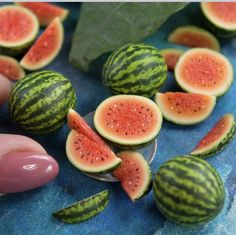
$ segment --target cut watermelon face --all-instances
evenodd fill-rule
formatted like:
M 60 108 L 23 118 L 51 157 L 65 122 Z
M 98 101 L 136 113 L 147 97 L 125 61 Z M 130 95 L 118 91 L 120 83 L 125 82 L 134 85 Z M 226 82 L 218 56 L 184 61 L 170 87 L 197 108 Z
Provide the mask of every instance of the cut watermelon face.
M 0 74 L 1 74 L 7 78 L 11 80 L 18 80 L 24 77 L 25 76 L 25 72 L 24 71 L 19 64 L 18 61 L 13 58 L 8 56 L 0 55 Z
M 139 152 L 131 151 L 122 151 L 124 152 L 117 153 L 117 155 L 122 161 L 121 165 L 112 173 L 121 181 L 121 185 L 132 201 L 135 201 L 147 194 L 150 190 L 151 188 L 151 184 L 152 174 L 150 168 L 148 164 L 144 158 Z
M 168 40 L 169 42 L 189 47 L 195 47 L 208 48 L 213 50 L 220 51 L 220 45 L 218 41 L 213 34 L 206 30 L 202 28 L 190 25 L 186 26 L 183 26 L 176 29 L 169 35 Z
M 84 135 L 79 133 L 75 130 L 71 130 L 67 138 L 66 143 L 66 153 L 69 160 L 75 167 L 82 171 L 89 173 L 105 173 L 110 172 L 116 168 L 121 163 L 121 159 L 116 157 L 116 155 L 110 150 L 96 143 L 88 138 Z
M 131 95 L 117 95 L 108 98 L 101 103 L 97 108 L 95 112 L 94 119 L 94 123 L 95 127 L 99 134 L 108 140 L 123 147 L 133 147 L 147 143 L 153 140 L 158 134 L 161 128 L 162 122 L 162 114 L 160 110 L 154 102 L 147 98 L 141 96 Z
M 37 40 L 22 59 L 20 63 L 20 65 L 26 69 L 31 71 L 40 69 L 44 67 L 50 63 L 58 54 L 63 44 L 64 32 L 62 24 L 58 17 L 51 22 L 51 23 L 39 37 Z
M 16 4 L 26 8 L 32 11 L 37 17 L 39 21 L 41 26 L 47 26 L 57 17 L 62 21 L 64 21 L 68 15 L 69 11 L 68 10 L 50 3 L 46 2 L 17 2 Z
M 223 150 L 232 139 L 234 136 L 236 128 L 233 114 L 227 114 L 222 117 L 198 144 L 195 149 L 191 152 L 191 155 L 201 157 L 208 157 L 218 153 Z
M 39 29 L 39 24 L 38 20 L 34 14 L 30 11 L 22 7 L 18 6 L 10 5 L 0 7 L 0 46 L 4 48 L 9 48 L 21 52 L 20 48 L 24 49 L 32 43 L 36 37 Z
M 175 66 L 180 57 L 183 53 L 183 51 L 178 49 L 170 48 L 166 49 L 161 50 L 161 53 L 163 56 L 167 65 L 168 70 L 173 71 L 174 71 Z
M 214 96 L 190 93 L 176 92 L 167 92 L 165 93 L 156 93 L 155 97 L 155 101 L 158 105 L 162 111 L 164 118 L 168 120 L 177 124 L 184 125 L 190 125 L 198 123 L 206 119 L 210 115 L 213 110 L 215 106 L 216 101 L 216 97 Z
M 185 91 L 195 93 L 211 95 L 220 96 L 227 92 L 230 87 L 232 83 L 234 74 L 232 65 L 226 57 L 219 53 L 209 49 L 201 48 L 196 48 L 189 50 L 183 54 L 176 65 L 175 72 L 175 77 L 177 82 Z
M 223 29 L 235 31 L 236 29 L 236 2 L 204 2 L 202 3 L 201 4 L 201 8 L 203 12 L 209 21 L 210 21 L 215 25 Z

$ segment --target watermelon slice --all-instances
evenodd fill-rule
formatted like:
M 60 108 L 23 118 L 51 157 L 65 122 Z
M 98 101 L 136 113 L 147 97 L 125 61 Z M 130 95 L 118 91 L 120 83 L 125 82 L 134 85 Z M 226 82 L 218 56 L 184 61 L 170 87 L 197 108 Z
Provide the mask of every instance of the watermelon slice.
M 135 201 L 139 199 L 145 195 L 149 192 L 151 188 L 151 184 L 152 174 L 150 168 L 148 164 L 144 158 L 139 152 L 131 151 L 122 151 L 124 152 L 117 153 L 117 156 L 122 159 L 122 163 L 121 164 L 113 173 L 117 179 L 121 180 L 121 185 L 132 201 Z
M 59 18 L 55 18 L 51 23 L 40 36 L 34 44 L 25 55 L 20 62 L 20 65 L 26 69 L 31 71 L 40 69 L 44 67 L 50 63 L 58 54 L 61 48 L 63 43 L 64 33 L 62 24 Z
M 191 153 L 191 155 L 201 157 L 208 157 L 218 153 L 223 150 L 232 139 L 234 136 L 236 128 L 236 125 L 234 119 L 234 115 L 230 113 L 225 115 L 224 115 L 204 137 L 198 144 L 195 148 Z
M 110 172 L 116 168 L 121 163 L 121 159 L 116 157 L 116 155 L 110 150 L 98 144 L 91 140 L 83 134 L 79 133 L 75 130 L 71 130 L 67 138 L 66 143 L 66 153 L 69 160 L 75 167 L 82 171 L 89 173 L 105 173 Z
M 100 135 L 117 146 L 121 148 L 138 148 L 147 144 L 148 144 L 156 138 L 161 128 L 162 124 L 162 114 L 160 110 L 154 102 L 147 98 L 141 96 L 131 95 L 117 95 L 108 98 L 101 103 L 97 108 L 95 112 L 94 119 L 94 124 L 96 129 Z
M 168 70 L 173 71 L 174 71 L 175 66 L 180 57 L 184 52 L 181 50 L 173 48 L 169 48 L 161 50 L 161 53 L 163 56 L 167 65 Z
M 11 5 L 8 5 L 0 7 L 0 50 L 5 54 L 9 54 L 16 55 L 21 53 L 25 51 L 34 41 L 38 33 L 39 27 L 39 23 L 37 18 L 32 12 L 25 8 L 18 6 Z
M 214 96 L 198 94 L 191 93 L 175 92 L 167 92 L 165 93 L 156 93 L 155 97 L 155 101 L 158 105 L 162 111 L 163 115 L 165 119 L 180 125 L 189 125 L 198 123 L 206 119 L 210 115 L 213 110 L 215 106 L 216 101 L 216 97 Z
M 41 26 L 48 26 L 57 16 L 62 21 L 64 21 L 68 15 L 69 11 L 66 9 L 47 2 L 17 2 L 16 4 L 24 7 L 29 9 L 30 10 L 37 16 Z
M 18 80 L 24 77 L 25 76 L 25 72 L 24 71 L 19 64 L 18 61 L 13 58 L 8 56 L 0 55 L 0 74 L 1 74 L 7 78 L 11 80 Z
M 226 93 L 229 89 L 233 81 L 234 75 L 233 67 L 228 59 L 223 55 L 215 51 L 209 49 L 203 48 L 195 48 L 189 50 L 182 55 L 176 65 L 175 70 L 175 79 L 182 89 L 188 92 L 203 94 L 211 95 L 220 96 Z

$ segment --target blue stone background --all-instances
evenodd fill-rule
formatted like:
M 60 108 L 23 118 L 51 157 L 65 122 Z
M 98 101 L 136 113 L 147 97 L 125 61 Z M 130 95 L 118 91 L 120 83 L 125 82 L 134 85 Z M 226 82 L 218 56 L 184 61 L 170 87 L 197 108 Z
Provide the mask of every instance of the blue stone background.
M 66 125 L 55 133 L 45 136 L 30 135 L 13 126 L 9 118 L 6 105 L 0 108 L 0 133 L 16 133 L 26 135 L 33 138 L 42 144 L 51 155 L 58 161 L 60 168 L 60 173 L 54 181 L 40 188 L 23 193 L 11 194 L 0 197 L 0 235 L 14 235 L 75 234 L 102 234 L 106 235 L 123 234 L 156 234 L 161 235 L 210 234 L 231 235 L 236 233 L 236 174 L 234 170 L 236 163 L 236 155 L 235 140 L 221 153 L 207 160 L 218 170 L 224 181 L 227 193 L 225 205 L 219 216 L 214 220 L 205 225 L 192 228 L 187 228 L 176 225 L 166 220 L 156 208 L 152 192 L 142 199 L 134 203 L 130 201 L 118 183 L 110 183 L 98 181 L 85 176 L 70 164 L 66 157 L 64 145 L 69 130 Z M 151 166 L 153 173 L 157 171 L 161 164 L 174 156 L 189 153 L 197 143 L 219 118 L 226 113 L 231 112 L 235 114 L 236 86 L 235 81 L 228 93 L 219 99 L 213 113 L 207 120 L 197 125 L 186 127 L 174 125 L 165 121 L 162 129 L 158 138 L 158 150 Z M 112 94 L 102 85 L 100 76 L 89 75 L 83 73 L 68 63 L 68 55 L 71 45 L 71 40 L 76 24 L 80 7 L 80 3 L 67 3 L 66 7 L 70 9 L 70 15 L 64 24 L 66 33 L 63 47 L 58 57 L 45 69 L 51 69 L 63 74 L 70 79 L 77 92 L 77 103 L 76 110 L 83 115 L 95 109 L 100 102 Z M 52 212 L 100 191 L 108 188 L 110 195 L 108 207 L 99 215 L 85 222 L 74 225 L 65 225 L 51 216 Z M 181 25 L 192 24 L 205 27 L 200 17 L 198 3 L 191 3 L 188 7 L 169 18 L 157 32 L 143 41 L 159 48 L 178 47 L 167 43 L 166 38 L 170 31 Z M 236 38 L 220 40 L 223 54 L 227 56 L 235 68 L 236 62 Z M 179 90 L 173 78 L 173 74 L 169 73 L 167 82 L 161 91 Z

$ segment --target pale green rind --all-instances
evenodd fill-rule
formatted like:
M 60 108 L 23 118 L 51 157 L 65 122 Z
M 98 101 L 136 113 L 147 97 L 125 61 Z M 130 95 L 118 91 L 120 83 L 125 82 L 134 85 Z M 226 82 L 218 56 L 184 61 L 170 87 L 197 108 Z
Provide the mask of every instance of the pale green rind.
M 185 37 L 185 39 L 183 39 L 187 41 L 187 43 L 184 40 L 182 43 L 178 43 L 176 40 L 176 36 L 177 37 L 183 33 L 187 33 L 196 34 L 196 36 L 202 35 L 203 36 L 203 40 L 208 40 L 208 41 L 210 45 L 209 47 L 206 47 L 207 48 L 215 50 L 219 52 L 220 50 L 220 46 L 219 42 L 215 36 L 211 33 L 203 28 L 191 25 L 185 25 L 187 26 L 182 26 L 175 29 L 168 37 L 168 41 L 172 43 L 179 44 L 184 46 L 188 46 L 188 41 Z M 201 45 L 197 45 L 194 47 L 204 47 L 206 46 Z
M 23 40 L 22 39 L 20 43 L 8 43 L 0 42 L 0 52 L 3 54 L 11 55 L 13 56 L 18 55 L 25 52 L 30 45 L 32 45 L 39 31 L 39 22 L 36 16 L 30 11 L 20 6 L 9 5 L 5 5 L 5 6 L 0 7 L 0 11 L 4 11 L 4 9 L 15 9 L 21 11 L 25 13 L 31 18 L 34 23 L 34 29 L 31 31 L 33 32 L 31 36 L 30 34 L 30 37 Z
M 58 219 L 62 220 L 64 223 L 68 223 L 72 224 L 81 222 L 89 219 L 95 216 L 104 210 L 108 204 L 109 199 L 109 195 L 108 190 L 105 190 L 101 192 L 91 196 L 78 202 L 73 204 L 68 207 L 55 212 L 53 212 L 53 216 Z
M 224 150 L 228 145 L 233 138 L 235 134 L 236 130 L 236 124 L 234 120 L 234 115 L 232 114 L 227 114 L 230 115 L 232 118 L 232 125 L 229 130 L 222 135 L 218 140 L 211 145 L 206 148 L 198 150 L 199 149 L 196 149 L 189 154 L 192 156 L 206 158 L 214 155 Z
M 163 164 L 157 172 L 153 180 L 153 191 L 156 204 L 161 213 L 170 220 L 180 225 L 191 226 L 208 222 L 217 216 L 223 207 L 225 196 L 225 192 L 223 182 L 220 176 L 212 166 L 204 160 L 193 156 L 180 156 L 172 159 Z
M 178 119 L 174 117 L 174 114 L 169 115 L 165 110 L 165 108 L 161 102 L 159 98 L 159 95 L 160 97 L 161 93 L 156 93 L 154 99 L 157 104 L 161 110 L 162 112 L 163 117 L 167 120 L 176 124 L 181 125 L 192 125 L 197 124 L 207 119 L 211 114 L 214 109 L 214 108 L 216 104 L 216 97 L 214 96 L 210 96 L 212 100 L 212 104 L 211 104 L 210 108 L 207 113 L 204 114 L 206 115 L 200 118 L 195 118 L 195 120 L 189 121 L 184 121 L 184 119 L 182 118 Z
M 201 12 L 206 24 L 210 30 L 216 34 L 218 36 L 223 38 L 227 38 L 232 37 L 236 35 L 236 23 L 234 28 L 228 28 L 228 25 L 224 22 L 220 22 L 222 23 L 217 22 L 211 17 L 209 12 L 208 11 L 206 6 L 204 5 L 207 3 L 201 2 L 200 5 Z
M 184 53 L 180 58 L 177 63 L 175 68 L 174 75 L 176 81 L 181 88 L 185 91 L 191 93 L 196 93 L 209 95 L 213 95 L 217 97 L 219 97 L 225 94 L 230 88 L 232 84 L 234 77 L 234 71 L 233 66 L 228 59 L 224 55 L 210 49 L 204 48 L 193 48 Z M 228 69 L 228 77 L 224 76 L 225 80 L 225 85 L 222 89 L 222 87 L 218 88 L 218 90 L 212 92 L 210 87 L 208 91 L 205 90 L 201 90 L 201 88 L 194 88 L 194 86 L 188 85 L 186 84 L 181 80 L 181 76 L 179 70 L 185 65 L 184 61 L 185 57 L 190 56 L 188 55 L 194 54 L 196 54 L 202 52 L 206 52 L 209 54 L 207 55 L 215 56 L 224 60 L 224 62 Z
M 107 140 L 117 146 L 124 146 L 126 149 L 129 145 L 132 149 L 132 145 L 135 148 L 139 146 L 145 145 L 156 138 L 159 133 L 161 129 L 162 123 L 162 113 L 158 106 L 151 100 L 142 96 L 132 95 L 117 95 L 110 97 L 105 100 L 101 103 L 100 104 L 95 111 L 94 118 L 94 125 L 99 134 Z M 102 112 L 100 111 L 104 106 L 109 105 L 109 102 L 115 100 L 120 100 L 118 99 L 123 99 L 125 100 L 130 99 L 132 102 L 132 98 L 135 101 L 140 99 L 140 101 L 144 101 L 147 103 L 147 107 L 149 107 L 156 112 L 158 117 L 159 123 L 154 132 L 142 138 L 138 139 L 134 139 L 124 138 L 122 139 L 118 137 L 114 134 L 108 133 L 105 129 L 101 127 L 99 120 L 100 115 L 102 115 Z
M 71 137 L 72 139 L 76 132 L 76 131 L 72 129 L 68 135 L 66 141 L 66 154 L 68 159 L 71 163 L 74 166 L 81 171 L 88 173 L 95 173 L 93 174 L 102 173 L 107 173 L 111 172 L 118 167 L 121 163 L 122 162 L 120 158 L 116 157 L 114 153 L 114 157 L 113 161 L 108 164 L 104 161 L 104 162 L 103 166 L 98 167 L 94 167 L 91 163 L 91 166 L 87 166 L 87 167 L 77 161 L 76 160 L 76 156 L 72 153 L 70 149 L 72 148 L 71 143 Z M 91 144 L 97 145 L 99 147 L 101 146 L 95 143 L 96 142 L 91 141 Z M 104 150 L 106 150 L 105 148 Z

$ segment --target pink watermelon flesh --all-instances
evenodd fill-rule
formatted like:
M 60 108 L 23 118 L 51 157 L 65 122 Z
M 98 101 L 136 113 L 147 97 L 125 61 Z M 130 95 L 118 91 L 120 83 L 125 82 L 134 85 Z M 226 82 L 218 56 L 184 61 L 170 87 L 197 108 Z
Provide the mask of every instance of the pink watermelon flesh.
M 31 38 L 32 36 L 32 31 L 35 27 L 35 22 L 30 15 L 18 8 L 13 6 L 14 7 L 5 8 L 3 7 L 0 11 L 0 40 L 1 44 L 7 43 L 11 43 L 20 44 L 20 42 L 25 40 L 27 38 Z
M 221 118 L 209 132 L 198 144 L 194 150 L 195 151 L 200 151 L 203 149 L 207 148 L 207 147 L 212 145 L 218 141 L 221 140 L 222 136 L 229 131 L 232 127 L 232 117 L 229 115 L 225 115 L 225 116 Z
M 132 201 L 134 201 L 138 199 L 143 196 L 149 191 L 151 182 L 151 172 L 147 162 L 146 162 L 141 154 L 137 152 L 128 151 L 124 151 L 117 154 L 118 157 L 122 159 L 122 163 L 121 164 L 113 173 L 115 177 L 121 181 L 121 185 Z
M 179 59 L 179 58 L 183 53 L 183 51 L 175 49 L 163 49 L 161 52 L 161 53 L 163 56 L 166 62 L 168 69 L 168 70 L 173 71 L 177 62 Z
M 63 27 L 61 21 L 57 18 L 51 22 L 51 23 L 39 37 L 23 58 L 20 63 L 23 67 L 29 70 L 36 70 L 41 68 L 45 66 L 51 62 L 57 55 L 59 52 L 62 46 L 64 33 L 63 32 Z
M 47 2 L 18 2 L 17 4 L 21 6 L 25 7 L 32 11 L 38 18 L 40 23 L 40 25 L 45 26 L 49 25 L 56 17 L 59 17 L 62 21 L 66 18 L 68 14 L 68 10 Z
M 206 6 L 211 15 L 218 19 L 219 21 L 223 22 L 228 25 L 232 25 L 235 26 L 236 24 L 236 2 L 208 2 L 203 4 L 207 5 Z
M 119 165 L 121 161 L 112 151 L 94 142 L 82 134 L 77 132 L 76 130 L 72 130 L 68 136 L 66 144 L 66 150 L 67 156 L 73 165 L 82 171 L 93 173 L 98 173 L 107 172 L 111 171 Z
M 100 138 L 98 134 L 95 133 L 95 132 L 79 114 L 75 110 L 71 109 L 69 109 L 67 116 L 67 122 L 70 129 L 74 129 L 79 133 L 84 135 L 88 138 L 96 143 L 105 147 L 107 147 L 106 143 Z
M 146 98 L 137 96 L 129 95 L 118 95 L 109 98 L 100 104 L 95 113 L 94 119 L 94 123 L 97 130 L 102 136 L 115 143 L 122 144 L 135 144 L 146 143 L 156 137 L 161 127 L 162 121 L 162 116 L 160 111 L 156 104 L 150 100 Z
M 7 78 L 11 80 L 18 80 L 25 76 L 25 72 L 24 71 L 20 66 L 18 62 L 14 59 L 10 57 L 6 56 L 0 55 L 0 74 L 1 74 Z

